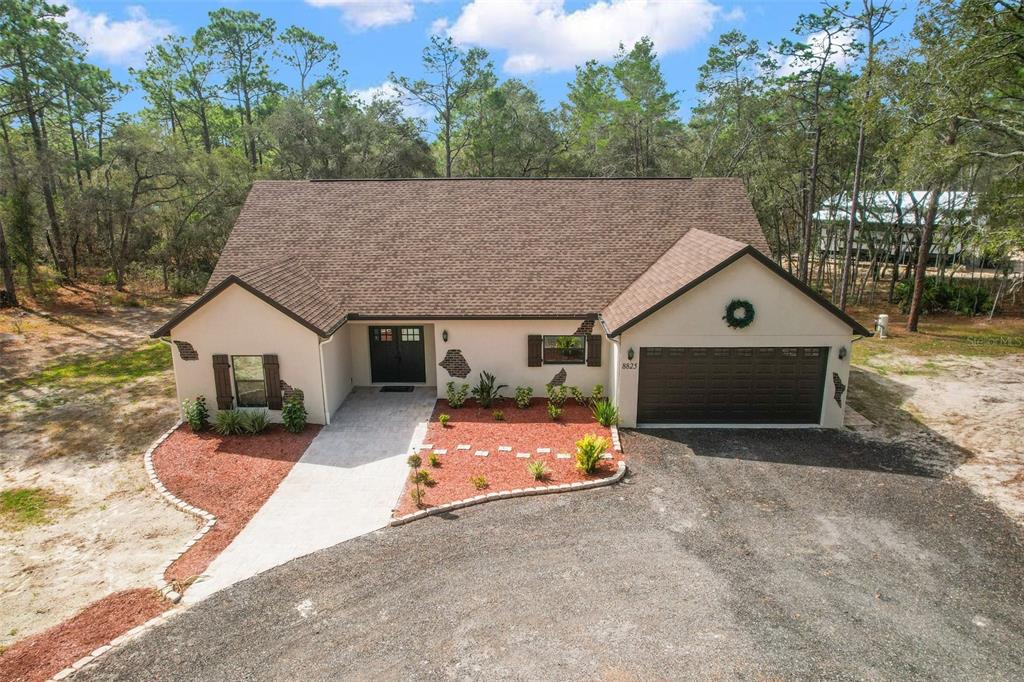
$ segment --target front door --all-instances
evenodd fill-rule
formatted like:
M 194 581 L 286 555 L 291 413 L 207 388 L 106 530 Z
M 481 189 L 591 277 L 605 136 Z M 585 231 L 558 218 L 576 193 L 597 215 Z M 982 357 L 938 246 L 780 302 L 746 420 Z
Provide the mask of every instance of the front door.
M 369 331 L 371 378 L 373 383 L 396 382 L 425 383 L 424 329 L 420 326 L 370 326 Z

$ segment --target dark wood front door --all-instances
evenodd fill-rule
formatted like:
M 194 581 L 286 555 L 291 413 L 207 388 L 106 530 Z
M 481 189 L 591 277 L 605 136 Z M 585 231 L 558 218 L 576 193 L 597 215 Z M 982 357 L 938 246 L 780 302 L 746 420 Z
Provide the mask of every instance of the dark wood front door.
M 641 348 L 638 384 L 638 423 L 654 424 L 817 424 L 820 420 L 828 347 L 702 348 L 666 348 Z
M 405 382 L 418 383 L 425 382 L 425 353 L 424 328 L 420 326 L 395 326 L 369 326 L 370 359 L 371 363 L 371 379 L 373 383 L 390 382 Z

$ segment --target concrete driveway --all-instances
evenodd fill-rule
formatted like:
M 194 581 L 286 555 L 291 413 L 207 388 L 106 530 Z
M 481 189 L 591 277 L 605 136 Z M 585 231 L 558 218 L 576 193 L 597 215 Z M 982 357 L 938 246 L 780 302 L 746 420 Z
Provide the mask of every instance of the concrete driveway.
M 292 562 L 223 591 L 111 655 L 81 676 L 90 680 L 567 679 L 1024 679 L 1024 540 L 1020 529 L 958 482 L 920 475 L 899 448 L 865 444 L 852 434 L 803 431 L 624 433 L 633 473 L 623 484 L 594 491 L 493 503 L 370 534 Z
M 421 443 L 437 396 L 433 388 L 418 388 L 408 393 L 381 393 L 379 388 L 358 388 L 353 391 L 275 491 L 232 543 L 211 563 L 204 578 L 185 591 L 184 602 L 195 603 L 228 586 L 286 562 L 386 526 L 398 501 L 408 469 L 405 461 L 412 446 Z

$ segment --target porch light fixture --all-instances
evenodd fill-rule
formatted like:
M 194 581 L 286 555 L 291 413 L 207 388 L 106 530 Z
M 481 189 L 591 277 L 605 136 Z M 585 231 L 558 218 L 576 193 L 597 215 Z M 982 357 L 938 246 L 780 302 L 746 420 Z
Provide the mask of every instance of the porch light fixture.
M 630 347 L 627 352 L 627 357 L 629 361 L 633 360 L 634 356 L 634 348 Z
M 447 343 L 449 336 L 448 331 L 446 329 L 442 331 L 442 340 Z
M 839 349 L 838 354 L 838 358 L 841 360 L 846 358 L 847 354 L 847 350 L 845 346 L 841 346 Z

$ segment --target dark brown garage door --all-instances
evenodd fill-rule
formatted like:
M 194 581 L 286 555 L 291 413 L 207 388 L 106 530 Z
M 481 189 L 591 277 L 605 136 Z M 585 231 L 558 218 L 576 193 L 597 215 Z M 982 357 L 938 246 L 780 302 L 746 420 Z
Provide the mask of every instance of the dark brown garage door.
M 772 347 L 768 348 L 641 348 L 638 393 L 638 422 L 642 424 L 673 423 L 711 424 L 719 423 L 819 424 L 828 349 L 815 347 Z

